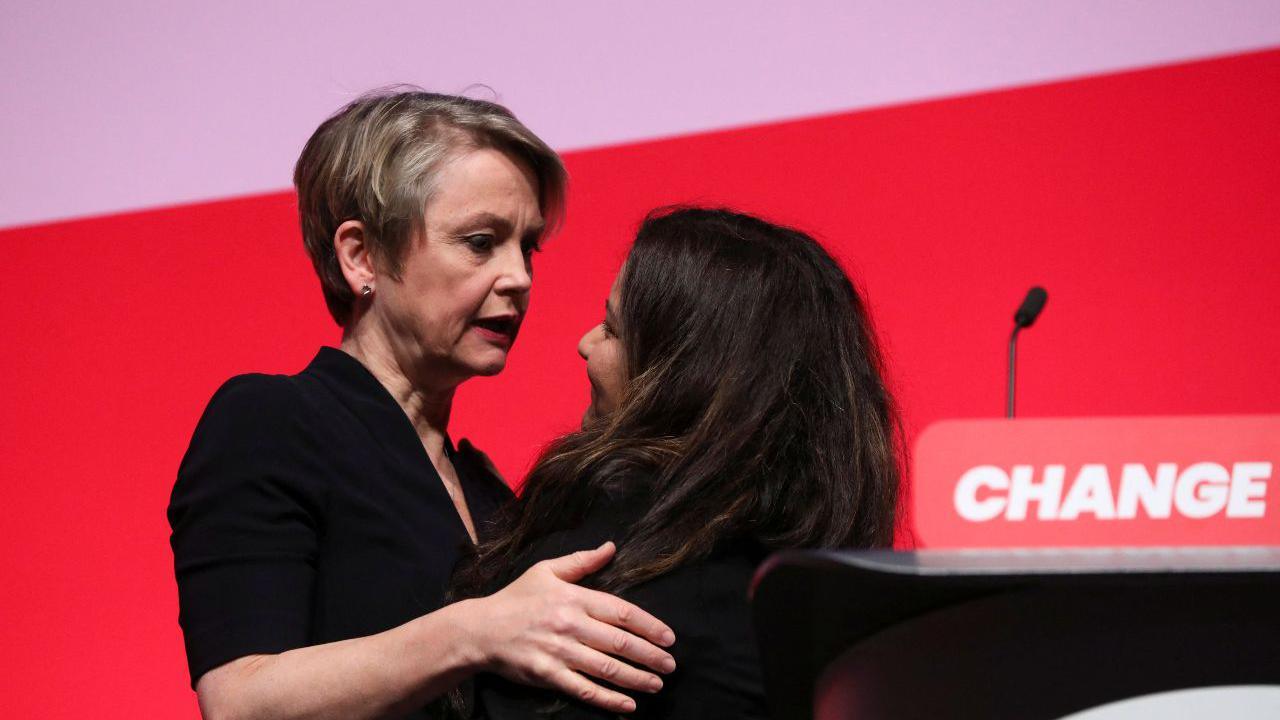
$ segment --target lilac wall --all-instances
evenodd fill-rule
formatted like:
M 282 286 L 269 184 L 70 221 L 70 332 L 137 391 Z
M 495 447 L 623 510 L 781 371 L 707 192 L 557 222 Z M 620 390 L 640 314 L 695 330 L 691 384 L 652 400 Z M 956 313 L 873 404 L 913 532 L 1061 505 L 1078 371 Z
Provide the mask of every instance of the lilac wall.
M 0 129 L 0 227 L 284 188 L 299 146 L 319 120 L 361 90 L 399 80 L 453 93 L 484 82 L 557 148 L 570 149 L 953 94 L 1280 45 L 1280 2 L 1062 0 L 1032 3 L 1013 0 L 919 3 L 871 2 L 671 2 L 426 3 L 406 0 L 355 4 L 333 0 L 298 2 L 165 3 L 132 1 L 97 3 L 81 1 L 7 7 L 0 33 L 0 74 L 5 84 Z

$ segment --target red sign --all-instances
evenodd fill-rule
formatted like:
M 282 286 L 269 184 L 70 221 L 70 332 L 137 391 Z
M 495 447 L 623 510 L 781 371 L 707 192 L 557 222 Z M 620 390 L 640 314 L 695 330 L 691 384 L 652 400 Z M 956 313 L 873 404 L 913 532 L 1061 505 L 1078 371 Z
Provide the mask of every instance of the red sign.
M 913 465 L 916 538 L 920 547 L 966 547 L 1280 545 L 1280 489 L 1273 488 L 1280 463 L 1280 416 L 1224 416 L 1212 417 L 975 420 L 945 421 L 929 426 L 916 442 Z

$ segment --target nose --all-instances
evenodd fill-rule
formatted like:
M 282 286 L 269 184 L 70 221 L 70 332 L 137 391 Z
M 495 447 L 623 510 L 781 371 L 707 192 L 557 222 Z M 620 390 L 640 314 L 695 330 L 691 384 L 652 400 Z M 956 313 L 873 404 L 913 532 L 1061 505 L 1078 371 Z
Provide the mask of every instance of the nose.
M 518 243 L 512 244 L 508 242 L 508 248 L 502 255 L 499 276 L 494 286 L 496 293 L 508 295 L 519 295 L 526 294 L 530 291 L 532 282 L 532 268 L 530 259 L 525 255 Z
M 584 360 L 589 360 L 589 356 L 592 349 L 598 341 L 596 336 L 601 330 L 598 324 L 587 331 L 582 337 L 577 347 L 578 353 Z

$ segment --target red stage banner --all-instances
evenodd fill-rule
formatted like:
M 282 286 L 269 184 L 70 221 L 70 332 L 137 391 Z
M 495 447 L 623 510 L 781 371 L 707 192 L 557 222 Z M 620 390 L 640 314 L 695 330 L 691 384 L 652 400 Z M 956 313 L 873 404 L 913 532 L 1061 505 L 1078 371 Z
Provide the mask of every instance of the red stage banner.
M 1210 545 L 1280 545 L 1280 499 L 1272 486 L 1280 459 L 1280 415 L 1187 417 L 952 420 L 933 424 L 920 435 L 914 451 L 914 512 L 918 545 L 925 547 L 1167 546 Z

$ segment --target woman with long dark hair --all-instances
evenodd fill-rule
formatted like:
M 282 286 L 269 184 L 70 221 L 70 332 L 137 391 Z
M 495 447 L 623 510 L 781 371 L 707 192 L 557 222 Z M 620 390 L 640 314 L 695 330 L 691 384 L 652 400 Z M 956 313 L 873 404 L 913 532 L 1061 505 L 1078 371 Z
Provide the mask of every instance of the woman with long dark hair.
M 640 699 L 638 715 L 664 718 L 765 717 L 763 692 L 747 601 L 748 580 L 766 553 L 784 548 L 885 547 L 892 543 L 899 489 L 899 429 L 865 304 L 837 262 L 812 238 L 795 230 L 726 210 L 687 208 L 654 212 L 644 222 L 606 303 L 604 322 L 588 332 L 579 345 L 592 387 L 592 401 L 581 430 L 560 438 L 546 449 L 527 478 L 522 501 L 508 509 L 506 533 L 483 544 L 456 582 L 463 597 L 497 587 L 539 560 L 614 539 L 619 549 L 612 563 L 587 581 L 591 586 L 619 594 L 664 619 L 676 631 L 676 670 L 657 694 Z M 568 699 L 482 675 L 477 687 L 476 714 L 496 719 L 552 712 L 564 717 L 593 717 L 598 712 Z

